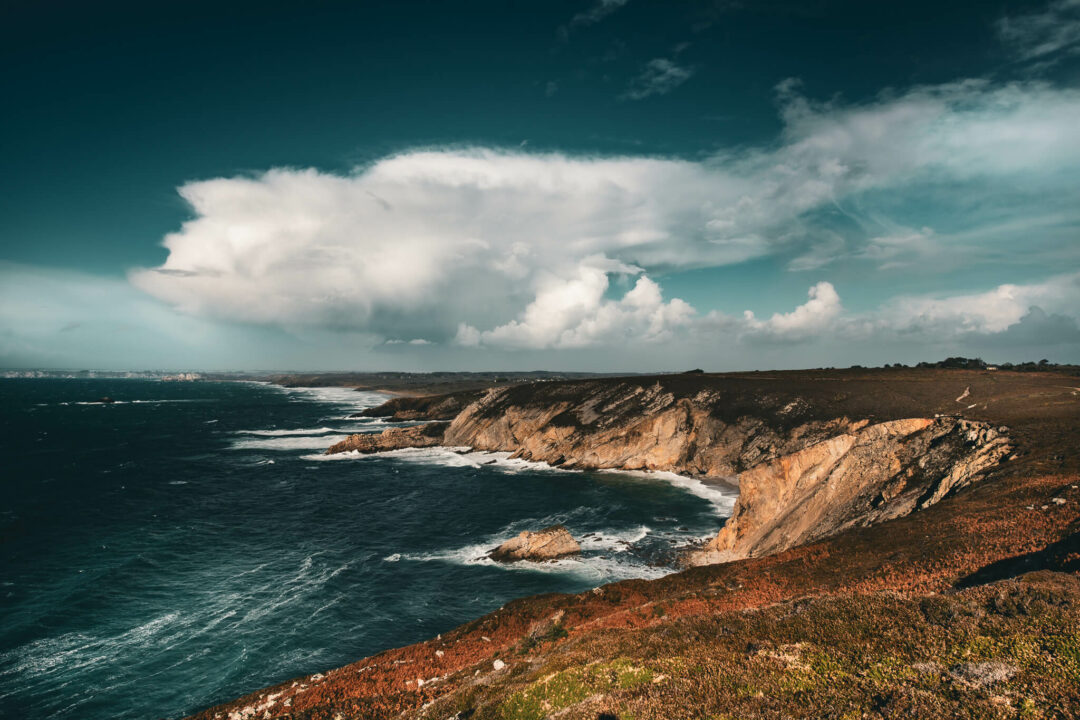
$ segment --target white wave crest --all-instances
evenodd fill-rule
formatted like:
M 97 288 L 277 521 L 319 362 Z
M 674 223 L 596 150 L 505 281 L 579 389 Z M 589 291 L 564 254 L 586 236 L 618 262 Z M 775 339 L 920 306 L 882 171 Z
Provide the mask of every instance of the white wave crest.
M 290 435 L 286 436 L 257 437 L 234 440 L 229 449 L 236 450 L 263 450 L 286 451 L 320 449 L 324 450 L 347 437 L 347 435 Z
M 318 460 L 350 460 L 384 458 L 448 467 L 470 467 L 474 468 L 487 467 L 504 472 L 515 473 L 524 471 L 573 472 L 579 471 L 559 468 L 546 463 L 513 458 L 509 452 L 496 452 L 474 451 L 467 447 L 440 447 L 408 448 L 365 454 L 354 451 L 326 456 L 305 456 L 305 459 Z
M 586 554 L 571 556 L 543 562 L 521 561 L 506 563 L 496 562 L 488 557 L 488 553 L 509 537 L 447 550 L 424 553 L 407 553 L 388 556 L 387 562 L 395 562 L 391 558 L 423 562 L 437 561 L 466 566 L 487 566 L 511 572 L 532 572 L 572 574 L 598 584 L 632 578 L 657 578 L 674 572 L 674 568 L 650 566 L 628 555 L 611 553 L 602 555 Z
M 647 565 L 629 552 L 629 546 L 643 539 L 652 531 L 644 525 L 632 529 L 595 531 L 581 536 L 582 554 L 548 561 L 520 561 L 509 563 L 496 562 L 487 556 L 492 550 L 524 529 L 543 527 L 565 520 L 563 516 L 549 516 L 544 518 L 531 518 L 515 521 L 496 534 L 476 543 L 457 548 L 420 553 L 395 553 L 382 558 L 386 562 L 397 562 L 404 560 L 419 562 L 444 562 L 457 565 L 494 567 L 502 570 L 522 572 L 567 573 L 598 583 L 634 578 L 656 578 L 675 572 L 674 568 Z
M 361 391 L 346 387 L 298 387 L 294 388 L 278 388 L 298 401 L 313 401 L 337 406 L 355 412 L 381 404 L 390 398 L 386 394 L 368 391 Z
M 600 531 L 588 533 L 579 538 L 582 548 L 586 550 L 605 550 L 620 551 L 642 540 L 652 532 L 651 528 L 643 525 L 632 530 L 606 532 Z
M 254 435 L 270 437 L 300 435 L 319 435 L 344 431 L 328 427 L 322 427 L 318 428 L 288 429 L 256 430 L 238 430 L 235 434 L 246 435 Z

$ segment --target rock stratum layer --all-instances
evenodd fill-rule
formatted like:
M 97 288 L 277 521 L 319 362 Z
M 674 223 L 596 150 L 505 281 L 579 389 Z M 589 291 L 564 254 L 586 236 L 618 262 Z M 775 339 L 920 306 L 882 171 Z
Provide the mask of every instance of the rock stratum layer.
M 439 423 L 352 436 L 329 449 L 328 453 L 352 451 L 366 452 L 443 445 L 512 453 L 513 457 L 576 469 L 662 470 L 739 485 L 741 493 L 732 517 L 712 542 L 685 558 L 688 564 L 706 564 L 777 552 L 845 530 L 905 515 L 933 504 L 955 489 L 965 486 L 1006 456 L 1011 448 L 1005 435 L 987 424 L 950 417 L 904 417 L 876 423 L 865 417 L 852 419 L 845 411 L 859 409 L 844 392 L 830 394 L 759 392 L 755 386 L 686 387 L 676 382 L 589 381 L 494 389 L 465 405 L 449 424 Z M 410 407 L 410 419 L 445 416 L 449 399 Z M 400 413 L 402 401 L 393 399 L 382 412 Z

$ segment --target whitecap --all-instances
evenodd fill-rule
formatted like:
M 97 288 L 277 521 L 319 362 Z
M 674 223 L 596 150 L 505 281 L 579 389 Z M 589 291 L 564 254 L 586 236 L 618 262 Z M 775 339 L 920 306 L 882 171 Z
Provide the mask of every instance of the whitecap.
M 624 531 L 612 531 L 608 532 L 600 531 L 588 533 L 580 539 L 580 545 L 588 550 L 601 549 L 619 551 L 639 542 L 649 535 L 653 531 L 647 526 L 643 525 L 636 528 Z
M 234 440 L 229 449 L 238 450 L 262 450 L 285 451 L 298 450 L 325 449 L 338 442 L 345 439 L 347 435 L 295 435 L 291 436 L 259 437 Z
M 340 434 L 346 433 L 351 434 L 372 431 L 367 424 L 357 425 L 335 428 L 326 426 L 314 428 L 282 429 L 258 429 L 233 431 L 237 435 L 253 435 L 263 437 L 312 436 L 326 435 L 331 433 Z
M 334 432 L 342 432 L 329 427 L 321 427 L 317 428 L 287 429 L 255 430 L 237 430 L 235 434 L 265 436 L 269 437 L 299 435 L 317 435 Z
M 423 562 L 437 561 L 464 566 L 484 566 L 511 572 L 531 572 L 571 574 L 587 579 L 591 582 L 602 583 L 634 578 L 648 579 L 660 577 L 674 572 L 675 568 L 650 566 L 627 554 L 611 553 L 596 555 L 589 553 L 590 548 L 585 548 L 585 554 L 539 562 L 526 560 L 507 563 L 497 562 L 488 557 L 488 553 L 510 537 L 503 537 L 458 548 L 424 553 L 407 553 L 399 555 L 401 559 Z
M 313 401 L 337 406 L 355 412 L 382 404 L 390 397 L 385 394 L 376 392 L 356 390 L 348 387 L 298 387 L 294 388 L 278 388 L 298 401 Z
M 675 572 L 675 568 L 648 565 L 629 552 L 629 547 L 649 535 L 652 529 L 644 525 L 624 530 L 609 529 L 587 533 L 581 537 L 582 554 L 546 561 L 520 561 L 509 563 L 496 562 L 487 556 L 491 551 L 523 530 L 533 529 L 567 521 L 577 511 L 540 518 L 526 518 L 512 522 L 497 533 L 477 543 L 473 543 L 457 548 L 418 553 L 396 553 L 383 559 L 388 562 L 407 560 L 419 562 L 442 562 L 465 566 L 486 566 L 508 571 L 517 571 L 572 574 L 599 583 L 634 578 L 656 578 Z
M 363 453 L 352 451 L 326 456 L 305 456 L 305 459 L 320 460 L 366 459 L 385 458 L 448 467 L 469 467 L 476 468 L 487 467 L 504 472 L 515 473 L 523 471 L 568 472 L 580 472 L 576 470 L 559 468 L 543 462 L 525 460 L 511 457 L 511 453 L 501 452 L 473 451 L 470 447 L 450 447 L 437 446 L 421 448 L 407 448 L 371 453 Z
M 213 399 L 202 399 L 196 398 L 194 399 L 146 399 L 129 401 L 133 404 L 151 404 L 174 403 L 189 403 L 212 402 L 216 401 Z

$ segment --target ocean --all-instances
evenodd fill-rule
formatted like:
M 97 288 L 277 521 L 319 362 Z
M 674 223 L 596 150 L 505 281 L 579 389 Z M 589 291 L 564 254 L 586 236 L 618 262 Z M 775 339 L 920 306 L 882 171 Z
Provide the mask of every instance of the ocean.
M 464 453 L 446 449 L 403 450 L 371 456 L 323 456 L 323 450 L 348 433 L 378 431 L 391 423 L 347 416 L 386 399 L 383 395 L 338 388 L 289 389 L 263 383 L 100 380 L 0 379 L 0 440 L 3 492 L 0 517 L 0 717 L 80 719 L 175 718 L 295 676 L 333 668 L 385 649 L 423 640 L 496 609 L 515 597 L 548 592 L 578 592 L 618 579 L 658 577 L 671 572 L 678 547 L 716 532 L 735 499 L 734 493 L 674 475 L 567 471 L 508 459 L 505 454 Z M 582 556 L 550 563 L 495 564 L 484 553 L 519 532 L 562 522 L 583 545 Z M 107 395 L 115 404 L 94 403 Z

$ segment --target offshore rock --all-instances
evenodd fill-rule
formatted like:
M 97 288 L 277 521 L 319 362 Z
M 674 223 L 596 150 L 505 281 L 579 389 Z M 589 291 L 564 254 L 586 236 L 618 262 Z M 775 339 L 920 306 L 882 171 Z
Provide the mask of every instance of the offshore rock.
M 563 525 L 555 525 L 536 532 L 524 531 L 494 549 L 489 555 L 491 559 L 501 562 L 511 562 L 521 560 L 550 560 L 579 553 L 580 546 Z
M 439 423 L 430 423 L 404 428 L 391 428 L 379 433 L 366 433 L 354 434 L 330 447 L 324 454 L 330 455 L 354 451 L 366 454 L 398 449 L 438 446 L 442 444 L 446 425 Z
M 739 475 L 740 494 L 730 518 L 715 538 L 683 559 L 690 565 L 712 564 L 772 554 L 834 535 L 848 528 L 866 526 L 910 514 L 934 504 L 954 490 L 969 484 L 987 469 L 996 465 L 1012 450 L 1008 438 L 986 424 L 949 418 L 910 418 L 869 425 L 751 468 Z

